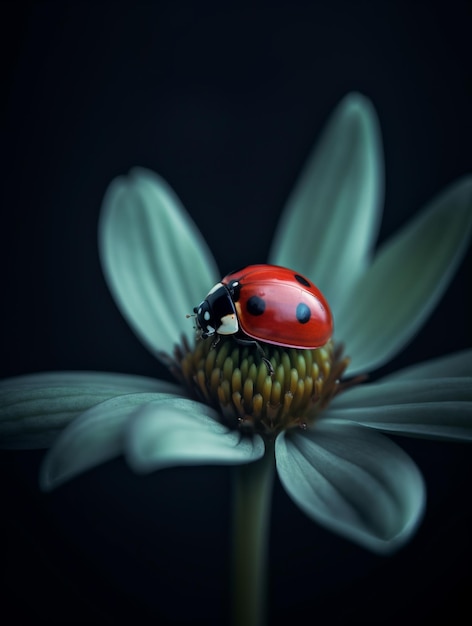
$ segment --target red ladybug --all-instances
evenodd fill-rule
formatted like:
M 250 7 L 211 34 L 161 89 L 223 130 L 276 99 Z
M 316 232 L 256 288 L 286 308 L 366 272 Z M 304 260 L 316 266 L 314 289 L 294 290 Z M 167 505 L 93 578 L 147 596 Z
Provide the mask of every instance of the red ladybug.
M 229 274 L 213 287 L 199 306 L 194 308 L 197 326 L 203 339 L 215 335 L 235 335 L 235 339 L 241 343 L 253 343 L 261 350 L 257 341 L 293 348 L 314 349 L 323 346 L 331 337 L 333 330 L 333 323 L 331 311 L 322 293 L 310 280 L 295 271 L 278 266 L 261 264 L 249 266 Z

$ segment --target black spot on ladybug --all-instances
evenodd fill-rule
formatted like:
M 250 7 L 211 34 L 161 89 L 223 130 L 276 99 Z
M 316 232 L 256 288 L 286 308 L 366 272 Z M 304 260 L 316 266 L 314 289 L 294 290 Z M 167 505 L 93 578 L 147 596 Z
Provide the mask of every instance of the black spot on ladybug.
M 258 316 L 263 314 L 265 310 L 265 301 L 258 296 L 251 296 L 247 302 L 247 305 L 246 305 L 248 313 L 254 316 Z
M 311 312 L 309 307 L 304 303 L 299 303 L 297 306 L 296 311 L 296 315 L 297 321 L 301 323 L 302 324 L 304 324 L 308 322 L 311 316 Z
M 297 281 L 301 284 L 307 287 L 309 287 L 311 286 L 309 281 L 305 278 L 302 276 L 298 274 L 295 274 L 294 276 Z

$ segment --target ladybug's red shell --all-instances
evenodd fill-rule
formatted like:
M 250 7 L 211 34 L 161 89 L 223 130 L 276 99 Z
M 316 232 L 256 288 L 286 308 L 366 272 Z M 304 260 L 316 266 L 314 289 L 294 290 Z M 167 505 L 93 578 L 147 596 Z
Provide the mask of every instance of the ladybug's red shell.
M 231 291 L 241 330 L 251 338 L 276 345 L 304 349 L 314 349 L 323 346 L 331 337 L 333 330 L 333 323 L 331 311 L 324 297 L 318 288 L 307 278 L 290 269 L 272 265 L 253 265 L 229 274 L 220 281 Z

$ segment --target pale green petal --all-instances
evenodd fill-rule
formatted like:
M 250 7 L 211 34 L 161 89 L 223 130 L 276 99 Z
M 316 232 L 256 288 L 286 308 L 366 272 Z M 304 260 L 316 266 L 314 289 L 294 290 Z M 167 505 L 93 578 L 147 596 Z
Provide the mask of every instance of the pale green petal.
M 198 230 L 168 184 L 156 174 L 144 169 L 137 168 L 132 170 L 129 176 L 117 178 L 111 183 L 104 198 L 99 227 L 99 247 L 103 269 L 109 287 L 122 313 L 143 343 L 158 357 L 162 351 L 172 353 L 174 345 L 184 333 L 189 340 L 193 340 L 195 333 L 192 320 L 186 318 L 201 301 L 210 289 L 220 278 L 212 255 Z
M 353 360 L 348 373 L 369 371 L 383 364 L 399 352 L 419 329 L 434 308 L 447 287 L 457 268 L 469 243 L 472 220 L 472 176 L 461 180 L 450 187 L 425 208 L 420 214 L 380 248 L 371 267 L 358 281 L 352 295 L 339 311 L 337 317 L 336 337 L 345 343 L 347 352 Z
M 308 516 L 328 528 L 375 552 L 386 553 L 396 550 L 410 538 L 420 521 L 425 506 L 425 488 L 419 470 L 410 458 L 395 444 L 379 433 L 348 423 L 322 419 L 313 430 L 305 433 L 285 433 L 276 439 L 276 460 L 279 476 L 289 495 Z
M 349 390 L 335 398 L 326 412 L 326 417 L 350 420 L 369 427 L 397 434 L 428 438 L 465 441 L 472 441 L 472 377 L 452 378 L 400 380 L 362 385 Z
M 126 442 L 126 456 L 132 468 L 138 472 L 147 472 L 171 466 L 223 464 L 240 464 L 252 462 L 262 457 L 264 453 L 264 444 L 260 436 L 244 437 L 237 431 L 230 430 L 219 422 L 218 413 L 206 405 L 186 399 L 180 399 L 162 403 L 151 403 L 141 408 L 130 424 Z
M 136 392 L 166 392 L 180 394 L 184 391 L 176 385 L 151 378 L 114 373 L 94 372 L 50 372 L 20 376 L 0 381 L 0 448 L 45 448 L 50 446 L 61 430 L 75 418 L 90 407 L 114 396 Z
M 42 489 L 46 491 L 53 489 L 64 482 L 93 467 L 103 463 L 123 453 L 126 424 L 138 407 L 152 401 L 156 403 L 172 398 L 172 394 L 164 393 L 138 393 L 115 397 L 91 408 L 85 412 L 65 429 L 58 438 L 55 444 L 47 454 L 43 462 L 40 473 L 40 484 Z
M 401 369 L 387 376 L 382 378 L 382 382 L 397 380 L 408 380 L 426 378 L 459 377 L 467 376 L 472 377 L 472 349 L 457 352 L 446 356 L 433 359 Z
M 350 93 L 338 106 L 328 124 L 318 144 L 309 159 L 288 201 L 277 230 L 270 256 L 270 262 L 295 269 L 311 278 L 323 292 L 335 313 L 352 284 L 367 266 L 378 229 L 383 199 L 383 157 L 379 127 L 375 112 L 369 100 L 357 93 Z

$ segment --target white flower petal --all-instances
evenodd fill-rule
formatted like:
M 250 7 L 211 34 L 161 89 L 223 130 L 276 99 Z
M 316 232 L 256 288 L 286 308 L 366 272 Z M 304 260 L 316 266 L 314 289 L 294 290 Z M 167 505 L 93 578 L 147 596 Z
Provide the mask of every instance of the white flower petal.
M 459 377 L 464 376 L 472 377 L 472 349 L 457 352 L 446 356 L 433 359 L 401 369 L 394 373 L 382 378 L 382 382 L 397 380 L 409 380 L 425 378 Z
M 335 312 L 352 284 L 367 266 L 378 229 L 383 199 L 383 155 L 377 118 L 371 103 L 358 93 L 352 93 L 343 99 L 330 120 L 318 144 L 309 159 L 288 201 L 276 233 L 270 256 L 270 262 L 295 269 L 310 277 L 322 291 Z
M 172 394 L 142 393 L 118 396 L 94 406 L 85 412 L 65 429 L 58 438 L 55 444 L 47 454 L 41 467 L 40 476 L 40 484 L 42 489 L 46 491 L 50 490 L 91 468 L 115 457 L 122 453 L 124 445 L 124 436 L 126 423 L 140 405 L 153 401 L 157 403 L 172 398 Z
M 305 433 L 292 433 L 279 436 L 276 441 L 276 460 L 279 476 L 289 495 L 307 515 L 328 528 L 376 552 L 388 553 L 400 547 L 412 535 L 420 520 L 425 504 L 425 490 L 423 481 L 418 469 L 411 459 L 395 444 L 382 435 L 356 425 L 334 420 L 323 420 L 318 422 L 313 430 Z
M 176 385 L 151 378 L 114 373 L 94 372 L 51 372 L 20 376 L 3 380 L 0 384 L 0 448 L 45 448 L 50 446 L 61 430 L 75 418 L 90 407 L 115 396 L 135 392 L 165 392 L 182 394 L 183 390 Z
M 336 334 L 345 344 L 352 361 L 349 373 L 368 371 L 380 366 L 398 353 L 419 329 L 435 306 L 447 287 L 461 260 L 469 241 L 472 222 L 472 176 L 457 182 L 439 196 L 405 227 L 381 247 L 372 265 L 356 284 L 351 297 L 338 312 Z
M 350 420 L 369 427 L 397 434 L 449 440 L 472 441 L 472 377 L 456 378 L 421 379 L 409 381 L 404 379 L 358 386 L 335 398 L 326 413 L 326 417 Z
M 238 432 L 229 430 L 219 422 L 217 412 L 203 404 L 185 398 L 157 404 L 151 403 L 142 407 L 135 416 L 130 424 L 126 442 L 126 456 L 132 468 L 139 472 L 147 472 L 171 466 L 215 464 L 241 464 L 255 461 L 264 455 L 264 443 L 259 435 L 251 438 L 243 437 Z
M 189 339 L 194 337 L 193 323 L 185 317 L 197 306 L 220 277 L 212 255 L 198 230 L 172 190 L 162 178 L 147 170 L 138 168 L 132 170 L 128 177 L 119 177 L 111 183 L 104 198 L 99 227 L 99 247 L 104 273 L 111 291 L 122 313 L 143 343 L 157 356 L 163 351 L 171 354 L 174 346 L 184 333 Z

